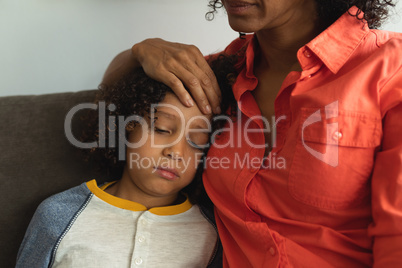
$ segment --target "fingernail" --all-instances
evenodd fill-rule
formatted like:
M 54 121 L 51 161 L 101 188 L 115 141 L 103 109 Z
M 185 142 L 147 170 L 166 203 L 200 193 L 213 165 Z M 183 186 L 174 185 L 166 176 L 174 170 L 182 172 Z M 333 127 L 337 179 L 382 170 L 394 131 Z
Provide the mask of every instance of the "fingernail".
M 215 114 L 220 114 L 221 112 L 221 110 L 219 106 L 215 108 Z
M 208 104 L 206 107 L 205 105 L 205 109 L 206 113 L 210 114 L 211 112 L 211 108 Z
M 194 103 L 192 99 L 188 99 L 187 101 L 187 105 L 191 107 L 194 106 Z

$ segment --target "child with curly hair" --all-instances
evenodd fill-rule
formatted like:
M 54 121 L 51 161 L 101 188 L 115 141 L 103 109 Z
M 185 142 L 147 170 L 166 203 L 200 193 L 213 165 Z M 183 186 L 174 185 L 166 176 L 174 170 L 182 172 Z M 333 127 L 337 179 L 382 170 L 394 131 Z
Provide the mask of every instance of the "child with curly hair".
M 105 121 L 99 120 L 98 116 L 89 117 L 83 140 L 87 141 L 102 138 L 108 141 L 109 146 L 92 148 L 89 155 L 101 165 L 110 170 L 121 170 L 121 179 L 104 184 L 98 184 L 95 179 L 76 187 L 50 197 L 39 206 L 29 226 L 19 252 L 16 267 L 131 267 L 135 266 L 152 267 L 221 267 L 221 247 L 213 217 L 212 207 L 207 198 L 202 186 L 201 176 L 203 164 L 203 155 L 206 151 L 210 142 L 210 133 L 220 126 L 210 115 L 205 115 L 196 107 L 185 107 L 167 86 L 150 78 L 140 69 L 129 74 L 110 86 L 101 85 L 97 100 L 108 107 Z M 221 90 L 227 107 L 235 103 L 231 90 L 231 74 L 235 74 L 232 58 L 222 56 L 216 58 L 212 63 L 221 84 Z M 125 144 L 122 149 L 115 144 Z

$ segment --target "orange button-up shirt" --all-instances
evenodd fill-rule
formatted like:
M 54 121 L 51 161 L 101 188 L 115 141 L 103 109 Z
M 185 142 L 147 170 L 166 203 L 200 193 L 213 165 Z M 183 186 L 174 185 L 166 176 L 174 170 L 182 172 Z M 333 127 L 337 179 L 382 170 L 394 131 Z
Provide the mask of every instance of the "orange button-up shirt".
M 402 267 L 402 43 L 402 34 L 369 29 L 367 24 L 346 13 L 317 37 L 299 50 L 297 56 L 303 71 L 289 73 L 284 81 L 275 101 L 276 126 L 268 118 L 264 123 L 258 106 L 251 93 L 259 82 L 253 73 L 254 57 L 259 48 L 255 35 L 238 39 L 228 46 L 226 53 L 240 52 L 243 56 L 239 61 L 240 73 L 233 87 L 234 94 L 240 109 L 237 116 L 216 139 L 207 156 L 207 167 L 204 173 L 205 187 L 216 207 L 215 211 L 218 227 L 224 250 L 224 267 L 357 267 Z M 264 131 L 271 131 L 276 127 L 276 144 L 268 156 L 264 158 Z M 349 12 L 354 13 L 358 10 L 354 6 Z

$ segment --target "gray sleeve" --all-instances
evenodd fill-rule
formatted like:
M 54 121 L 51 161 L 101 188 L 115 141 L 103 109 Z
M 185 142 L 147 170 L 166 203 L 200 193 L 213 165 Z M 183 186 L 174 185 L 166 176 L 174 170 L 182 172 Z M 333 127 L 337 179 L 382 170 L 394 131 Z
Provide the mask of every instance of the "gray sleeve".
M 92 195 L 85 183 L 66 191 L 58 194 L 47 199 L 40 204 L 35 213 L 28 227 L 18 253 L 16 268 L 38 268 L 51 267 L 56 249 L 62 238 L 91 199 Z

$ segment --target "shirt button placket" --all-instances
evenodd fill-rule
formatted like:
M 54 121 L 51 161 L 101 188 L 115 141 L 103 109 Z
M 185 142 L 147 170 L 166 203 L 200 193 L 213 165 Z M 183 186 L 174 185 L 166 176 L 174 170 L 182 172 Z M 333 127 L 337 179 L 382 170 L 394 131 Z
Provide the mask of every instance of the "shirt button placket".
M 146 215 L 142 214 L 139 218 L 137 222 L 137 229 L 136 233 L 134 249 L 133 253 L 132 266 L 134 267 L 143 266 L 145 265 L 143 257 L 143 253 L 147 250 L 147 231 L 146 233 L 148 223 L 144 216 Z
M 308 61 L 309 63 L 311 56 L 312 58 L 312 52 L 307 48 L 305 48 L 305 50 L 303 52 L 304 57 L 308 59 L 307 60 L 306 65 Z M 308 79 L 309 79 L 313 76 L 312 75 L 311 73 L 307 75 L 303 75 L 303 78 L 301 78 L 301 81 Z M 303 73 L 305 72 L 307 71 L 303 71 Z

